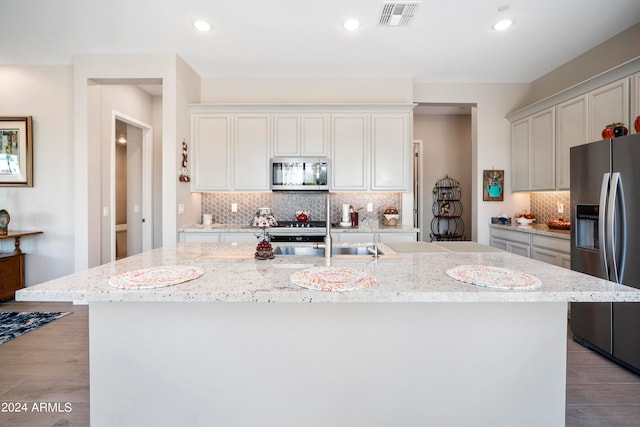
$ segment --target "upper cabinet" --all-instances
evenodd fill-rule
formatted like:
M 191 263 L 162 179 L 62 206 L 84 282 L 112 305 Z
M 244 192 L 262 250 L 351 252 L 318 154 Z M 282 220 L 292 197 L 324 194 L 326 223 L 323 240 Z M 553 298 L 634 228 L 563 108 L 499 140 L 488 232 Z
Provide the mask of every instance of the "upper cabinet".
M 640 71 L 632 76 L 632 113 L 630 119 L 628 128 L 630 132 L 635 131 L 634 123 L 637 118 L 640 117 Z
M 330 157 L 330 191 L 409 191 L 412 168 L 412 104 L 340 105 L 195 105 L 191 106 L 192 118 L 192 160 L 193 168 L 192 191 L 270 191 L 269 166 L 271 157 Z
M 231 180 L 232 138 L 232 115 L 226 114 L 193 113 L 191 118 L 192 130 L 192 159 L 201 159 L 192 162 L 192 191 L 230 191 L 232 187 Z
M 588 93 L 589 105 L 590 141 L 602 140 L 602 130 L 609 124 L 617 122 L 621 122 L 628 126 L 629 124 L 629 78 L 623 78 Z
M 273 156 L 328 156 L 329 128 L 329 114 L 274 114 L 273 119 L 273 125 L 274 129 L 273 138 Z
M 575 146 L 602 139 L 602 131 L 609 124 L 622 121 L 632 134 L 635 116 L 640 115 L 640 58 L 625 64 L 557 94 L 510 114 L 507 118 L 511 121 L 512 137 L 512 191 L 570 190 L 570 149 Z
M 554 159 L 555 155 L 555 122 L 554 109 L 550 108 L 534 114 L 529 117 L 520 120 L 512 124 L 512 191 L 536 190 L 549 190 L 555 187 Z
M 332 116 L 331 161 L 330 169 L 331 179 L 331 191 L 362 191 L 368 189 L 368 180 L 369 170 L 368 165 L 369 117 L 363 114 L 341 114 Z
M 371 160 L 372 176 L 371 189 L 383 191 L 405 191 L 409 188 L 412 147 L 406 142 L 411 140 L 412 133 L 411 129 L 412 123 L 411 116 L 406 114 L 373 114 L 371 120 L 372 135 L 371 154 Z
M 270 191 L 269 163 L 271 154 L 270 145 L 270 116 L 265 114 L 242 114 L 235 117 L 235 146 L 233 167 L 234 175 L 234 189 L 240 191 Z
M 570 148 L 590 142 L 588 120 L 588 99 L 587 95 L 582 95 L 567 101 L 556 106 L 556 187 L 561 190 L 568 190 L 570 187 Z

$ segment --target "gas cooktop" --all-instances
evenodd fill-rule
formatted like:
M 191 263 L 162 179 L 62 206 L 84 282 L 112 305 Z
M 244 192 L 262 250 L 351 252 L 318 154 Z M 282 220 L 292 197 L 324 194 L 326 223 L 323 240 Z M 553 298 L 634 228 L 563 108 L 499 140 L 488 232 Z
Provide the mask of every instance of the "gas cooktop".
M 326 227 L 326 221 L 309 221 L 305 222 L 293 221 L 278 221 L 277 227 L 286 228 L 322 228 Z

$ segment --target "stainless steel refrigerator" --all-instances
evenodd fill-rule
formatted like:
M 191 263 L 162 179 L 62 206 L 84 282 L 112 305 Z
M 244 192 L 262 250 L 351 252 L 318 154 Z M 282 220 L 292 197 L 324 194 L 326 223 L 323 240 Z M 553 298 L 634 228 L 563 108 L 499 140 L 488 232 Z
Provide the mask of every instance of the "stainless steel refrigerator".
M 640 135 L 634 134 L 574 147 L 570 149 L 571 197 L 571 269 L 636 288 L 640 288 Z M 640 374 L 640 303 L 571 303 L 571 329 L 575 341 L 600 352 L 615 361 Z

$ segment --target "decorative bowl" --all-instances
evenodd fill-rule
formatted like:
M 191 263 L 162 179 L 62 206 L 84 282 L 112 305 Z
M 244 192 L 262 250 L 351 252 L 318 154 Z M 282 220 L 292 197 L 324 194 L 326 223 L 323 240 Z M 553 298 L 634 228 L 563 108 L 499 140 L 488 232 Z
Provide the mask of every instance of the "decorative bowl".
M 518 217 L 520 218 L 516 218 L 516 220 L 519 224 L 524 225 L 529 225 L 535 221 L 535 218 L 529 219 L 528 219 L 524 217 Z

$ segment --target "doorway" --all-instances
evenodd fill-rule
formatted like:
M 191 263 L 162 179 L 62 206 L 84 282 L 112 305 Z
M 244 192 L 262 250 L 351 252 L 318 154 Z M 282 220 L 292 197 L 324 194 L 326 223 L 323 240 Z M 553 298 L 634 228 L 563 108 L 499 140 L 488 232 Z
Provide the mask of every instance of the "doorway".
M 113 146 L 111 159 L 112 182 L 112 204 L 114 213 L 112 217 L 111 260 L 116 260 L 151 249 L 153 232 L 152 221 L 152 130 L 151 126 L 126 115 L 113 111 L 112 136 Z

